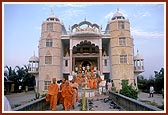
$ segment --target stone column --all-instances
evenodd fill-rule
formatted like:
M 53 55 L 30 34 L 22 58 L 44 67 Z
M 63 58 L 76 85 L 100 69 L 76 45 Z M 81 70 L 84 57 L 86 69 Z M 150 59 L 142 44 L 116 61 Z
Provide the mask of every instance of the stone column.
M 99 64 L 100 70 L 100 74 L 102 75 L 103 74 L 102 65 L 102 49 L 99 49 L 99 62 L 100 66 Z
M 100 75 L 104 74 L 103 73 L 103 69 L 102 65 L 103 67 L 102 60 L 102 39 L 100 37 L 99 42 L 99 62 L 100 66 L 99 64 L 100 70 Z
M 100 69 L 100 57 L 98 57 L 97 60 L 98 63 L 97 68 L 98 72 Z
M 73 56 L 72 61 L 72 70 L 75 71 L 75 68 L 74 70 L 75 66 L 75 58 Z
M 70 59 L 69 70 L 71 76 L 72 74 L 72 39 L 70 37 Z
M 70 59 L 69 70 L 71 76 L 72 74 L 72 49 L 70 49 Z

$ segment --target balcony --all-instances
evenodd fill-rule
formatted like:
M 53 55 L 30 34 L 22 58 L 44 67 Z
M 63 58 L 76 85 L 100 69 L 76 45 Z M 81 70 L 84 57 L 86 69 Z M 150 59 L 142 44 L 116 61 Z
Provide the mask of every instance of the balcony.
M 134 66 L 134 72 L 136 73 L 140 73 L 144 72 L 144 66 Z
M 36 67 L 31 67 L 30 69 L 29 67 L 28 73 L 32 73 L 35 74 L 40 72 L 37 70 L 40 70 Z

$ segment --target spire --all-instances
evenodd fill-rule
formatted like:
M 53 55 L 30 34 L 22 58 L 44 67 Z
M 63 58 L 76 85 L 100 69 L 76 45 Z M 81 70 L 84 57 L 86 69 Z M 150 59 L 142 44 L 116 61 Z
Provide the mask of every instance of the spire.
M 139 54 L 139 50 L 137 50 L 137 54 Z
M 55 15 L 53 9 L 51 7 L 51 13 L 49 17 L 48 16 L 47 21 L 60 21 Z
M 117 8 L 117 12 L 119 12 L 119 8 Z
M 117 8 L 117 10 L 115 14 L 113 15 L 112 20 L 119 19 L 125 19 L 125 17 L 123 15 L 119 10 L 119 8 Z
M 51 16 L 55 16 L 53 9 L 51 7 Z
M 35 56 L 35 50 L 34 52 L 34 58 Z

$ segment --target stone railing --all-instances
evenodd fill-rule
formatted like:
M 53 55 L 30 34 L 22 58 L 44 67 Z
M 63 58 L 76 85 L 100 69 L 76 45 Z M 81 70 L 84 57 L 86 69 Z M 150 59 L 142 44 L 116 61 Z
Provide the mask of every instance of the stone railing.
M 113 101 L 119 105 L 127 111 L 163 111 L 163 110 L 151 105 L 146 104 L 131 98 L 125 96 L 118 93 L 112 92 L 110 92 L 110 97 Z
M 42 98 L 35 100 L 24 105 L 19 106 L 13 109 L 13 111 L 44 111 L 49 107 L 49 103 L 46 102 L 45 97 L 42 97 Z

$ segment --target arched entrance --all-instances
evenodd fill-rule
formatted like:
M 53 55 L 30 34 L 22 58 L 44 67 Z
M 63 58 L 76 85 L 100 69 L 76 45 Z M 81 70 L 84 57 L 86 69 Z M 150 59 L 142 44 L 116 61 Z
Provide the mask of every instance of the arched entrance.
M 84 60 L 81 65 L 83 66 L 81 67 L 85 67 L 89 65 L 90 67 L 92 65 L 91 62 L 87 61 L 88 60 Z
M 83 40 L 85 41 L 81 41 L 80 43 L 73 47 L 73 54 L 82 53 L 99 53 L 99 46 L 95 45 L 96 44 L 89 42 L 91 41 Z

